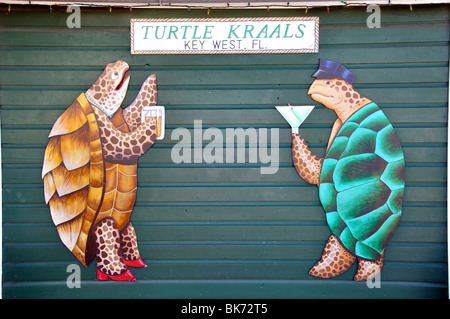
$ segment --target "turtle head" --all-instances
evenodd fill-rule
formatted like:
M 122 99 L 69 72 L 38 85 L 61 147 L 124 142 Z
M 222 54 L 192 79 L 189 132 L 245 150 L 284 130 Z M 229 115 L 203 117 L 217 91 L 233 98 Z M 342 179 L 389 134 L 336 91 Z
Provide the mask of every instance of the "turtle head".
M 363 97 L 357 92 L 354 89 L 353 84 L 356 78 L 356 75 L 344 67 L 341 63 L 324 59 L 319 59 L 319 67 L 311 76 L 317 79 L 311 84 L 308 93 L 312 99 L 335 111 L 343 124 L 349 117 L 349 116 L 371 101 Z
M 128 88 L 130 76 L 125 73 L 130 69 L 127 63 L 119 60 L 119 61 L 107 64 L 103 72 L 91 87 L 86 92 L 94 102 L 94 105 L 101 108 L 102 111 L 109 116 L 112 116 L 120 107 L 125 97 Z
M 343 106 L 345 100 L 345 95 L 350 89 L 353 90 L 352 85 L 346 84 L 344 80 L 338 79 L 316 79 L 312 84 L 309 89 L 308 94 L 312 96 L 310 97 L 330 109 L 335 110 Z
M 336 78 L 334 79 L 316 79 L 311 85 L 308 92 L 312 99 L 322 104 L 326 107 L 335 111 L 343 123 L 349 118 L 349 116 L 365 105 L 371 102 L 371 101 L 361 95 L 354 89 L 353 85 L 340 78 Z

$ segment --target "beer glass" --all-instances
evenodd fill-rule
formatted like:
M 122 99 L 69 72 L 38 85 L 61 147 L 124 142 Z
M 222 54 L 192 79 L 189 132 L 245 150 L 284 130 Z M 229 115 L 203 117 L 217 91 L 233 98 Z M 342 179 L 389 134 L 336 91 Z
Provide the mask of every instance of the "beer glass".
M 156 140 L 161 140 L 164 138 L 165 130 L 165 107 L 163 106 L 148 106 L 143 108 L 141 122 L 143 123 L 147 120 L 152 117 L 155 117 L 157 121 L 157 136 Z

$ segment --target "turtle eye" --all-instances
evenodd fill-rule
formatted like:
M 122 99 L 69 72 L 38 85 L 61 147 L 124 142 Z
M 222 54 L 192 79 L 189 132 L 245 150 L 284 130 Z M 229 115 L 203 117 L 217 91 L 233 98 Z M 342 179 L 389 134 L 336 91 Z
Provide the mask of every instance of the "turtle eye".
M 119 77 L 119 73 L 117 71 L 113 71 L 115 72 L 111 73 L 111 79 L 115 80 L 116 79 Z
M 327 80 L 325 80 L 324 83 L 328 85 L 332 83 L 331 82 Z

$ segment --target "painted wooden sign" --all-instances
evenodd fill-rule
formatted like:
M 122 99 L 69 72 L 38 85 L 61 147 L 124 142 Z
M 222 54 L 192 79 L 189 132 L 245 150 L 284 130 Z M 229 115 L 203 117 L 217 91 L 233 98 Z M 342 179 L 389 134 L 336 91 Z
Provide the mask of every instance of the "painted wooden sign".
M 165 110 L 156 107 L 157 98 L 156 75 L 149 76 L 144 82 L 134 102 L 123 110 L 121 105 L 127 91 L 130 78 L 126 73 L 130 67 L 123 61 L 118 61 L 107 65 L 102 74 L 86 92 L 81 94 L 56 121 L 49 135 L 49 140 L 45 153 L 42 172 L 45 200 L 50 208 L 51 216 L 61 240 L 82 264 L 88 266 L 96 256 L 98 280 L 136 281 L 128 267 L 147 267 L 140 255 L 135 230 L 130 220 L 136 199 L 137 187 L 137 163 L 139 158 L 148 151 L 158 137 L 162 136 L 164 129 L 160 127 Z
M 130 23 L 131 35 L 131 54 L 242 54 L 283 53 L 317 53 L 319 49 L 319 17 L 274 17 L 272 18 L 236 18 L 206 19 L 131 19 Z
M 401 145 L 392 125 L 377 104 L 357 92 L 353 86 L 356 75 L 337 62 L 320 59 L 319 68 L 313 75 L 316 79 L 310 87 L 308 93 L 311 97 L 337 113 L 337 118 L 332 129 L 324 158 L 314 155 L 298 132 L 301 121 L 295 121 L 293 113 L 301 114 L 302 107 L 292 107 L 292 111 L 281 113 L 292 127 L 292 159 L 297 172 L 306 182 L 319 186 L 319 197 L 326 214 L 326 219 L 332 233 L 327 242 L 320 261 L 309 271 L 310 275 L 322 278 L 330 278 L 341 274 L 349 269 L 357 259 L 358 267 L 354 279 L 358 281 L 366 280 L 380 273 L 383 263 L 384 250 L 397 227 L 401 215 L 405 181 L 405 163 Z M 303 114 L 309 114 L 307 106 Z

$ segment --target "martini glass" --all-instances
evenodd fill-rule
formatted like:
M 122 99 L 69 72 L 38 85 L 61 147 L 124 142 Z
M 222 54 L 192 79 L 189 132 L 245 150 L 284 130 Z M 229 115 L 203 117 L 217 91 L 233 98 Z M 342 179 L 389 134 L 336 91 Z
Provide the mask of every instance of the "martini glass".
M 275 106 L 275 107 L 289 124 L 292 129 L 292 133 L 298 134 L 300 126 L 303 122 L 309 115 L 314 108 L 314 106 L 293 106 L 289 105 L 287 106 Z

